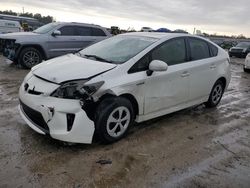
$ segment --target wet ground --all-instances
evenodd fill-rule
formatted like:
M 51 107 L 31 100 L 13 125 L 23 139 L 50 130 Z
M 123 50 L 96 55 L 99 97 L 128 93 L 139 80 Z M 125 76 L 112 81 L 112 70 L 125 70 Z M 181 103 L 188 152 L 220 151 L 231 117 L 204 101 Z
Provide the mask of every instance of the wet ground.
M 217 187 L 250 187 L 250 74 L 244 73 L 242 69 L 243 59 L 232 59 L 232 80 L 228 90 L 225 94 L 220 105 L 214 109 L 208 109 L 201 105 L 146 122 L 135 126 L 127 137 L 119 142 L 111 145 L 104 145 L 97 143 L 90 145 L 70 145 L 50 139 L 36 133 L 29 128 L 20 117 L 17 109 L 18 101 L 18 88 L 27 71 L 8 64 L 4 58 L 0 55 L 0 187 L 24 187 L 91 187 L 95 188 L 104 187 L 190 187 L 194 188 Z M 96 163 L 100 160 L 106 160 L 110 164 L 103 165 Z

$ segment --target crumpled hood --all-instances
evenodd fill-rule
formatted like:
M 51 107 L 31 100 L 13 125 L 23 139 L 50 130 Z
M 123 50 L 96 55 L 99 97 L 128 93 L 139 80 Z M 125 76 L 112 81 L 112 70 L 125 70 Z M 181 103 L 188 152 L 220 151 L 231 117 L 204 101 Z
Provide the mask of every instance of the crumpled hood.
M 30 32 L 16 32 L 14 33 L 0 34 L 0 38 L 3 39 L 17 39 L 15 40 L 19 39 L 36 36 L 41 35 L 36 33 Z
M 72 54 L 68 54 L 68 55 L 63 56 L 52 59 L 44 62 L 32 68 L 32 73 L 37 76 L 49 81 L 56 83 L 61 83 L 67 81 L 81 79 L 87 79 L 94 76 L 112 69 L 118 65 L 102 62 L 96 61 L 80 57 L 76 55 Z

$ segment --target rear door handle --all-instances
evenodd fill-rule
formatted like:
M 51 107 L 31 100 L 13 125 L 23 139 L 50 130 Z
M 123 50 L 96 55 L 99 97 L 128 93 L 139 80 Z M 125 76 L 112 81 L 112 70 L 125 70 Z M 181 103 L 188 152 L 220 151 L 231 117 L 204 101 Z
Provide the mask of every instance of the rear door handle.
M 190 76 L 190 73 L 188 71 L 184 71 L 181 75 L 181 77 L 186 77 Z

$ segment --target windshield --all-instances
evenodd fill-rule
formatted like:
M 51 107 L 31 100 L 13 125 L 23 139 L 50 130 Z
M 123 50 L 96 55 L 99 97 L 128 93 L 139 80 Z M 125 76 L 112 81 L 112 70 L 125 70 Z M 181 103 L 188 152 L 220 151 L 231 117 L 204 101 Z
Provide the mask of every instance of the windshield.
M 58 23 L 57 23 L 53 22 L 55 23 L 50 23 L 38 28 L 39 29 L 37 29 L 32 32 L 36 33 L 43 34 L 47 33 L 53 29 L 60 24 Z
M 121 64 L 127 61 L 139 53 L 152 44 L 158 40 L 156 38 L 137 36 L 133 36 L 119 35 L 121 36 L 116 36 L 102 41 L 84 49 L 80 52 L 81 57 L 89 58 L 91 57 L 97 59 L 95 60 L 100 60 L 111 63 L 117 64 Z
M 250 42 L 242 42 L 238 44 L 237 45 L 236 47 L 249 48 L 250 46 Z

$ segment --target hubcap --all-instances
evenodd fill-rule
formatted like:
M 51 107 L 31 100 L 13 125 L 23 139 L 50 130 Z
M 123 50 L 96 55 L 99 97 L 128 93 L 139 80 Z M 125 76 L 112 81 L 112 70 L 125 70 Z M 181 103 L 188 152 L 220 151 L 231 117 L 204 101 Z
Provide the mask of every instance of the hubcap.
M 122 135 L 127 129 L 130 122 L 131 117 L 130 112 L 127 107 L 119 107 L 115 109 L 114 109 L 110 115 L 107 121 L 107 133 L 112 137 L 118 137 Z
M 223 93 L 223 89 L 221 85 L 219 84 L 220 85 L 216 85 L 212 93 L 212 102 L 215 104 L 217 104 L 221 98 Z
M 39 63 L 39 56 L 36 52 L 32 51 L 29 51 L 25 53 L 23 57 L 23 61 L 26 66 L 31 67 Z

